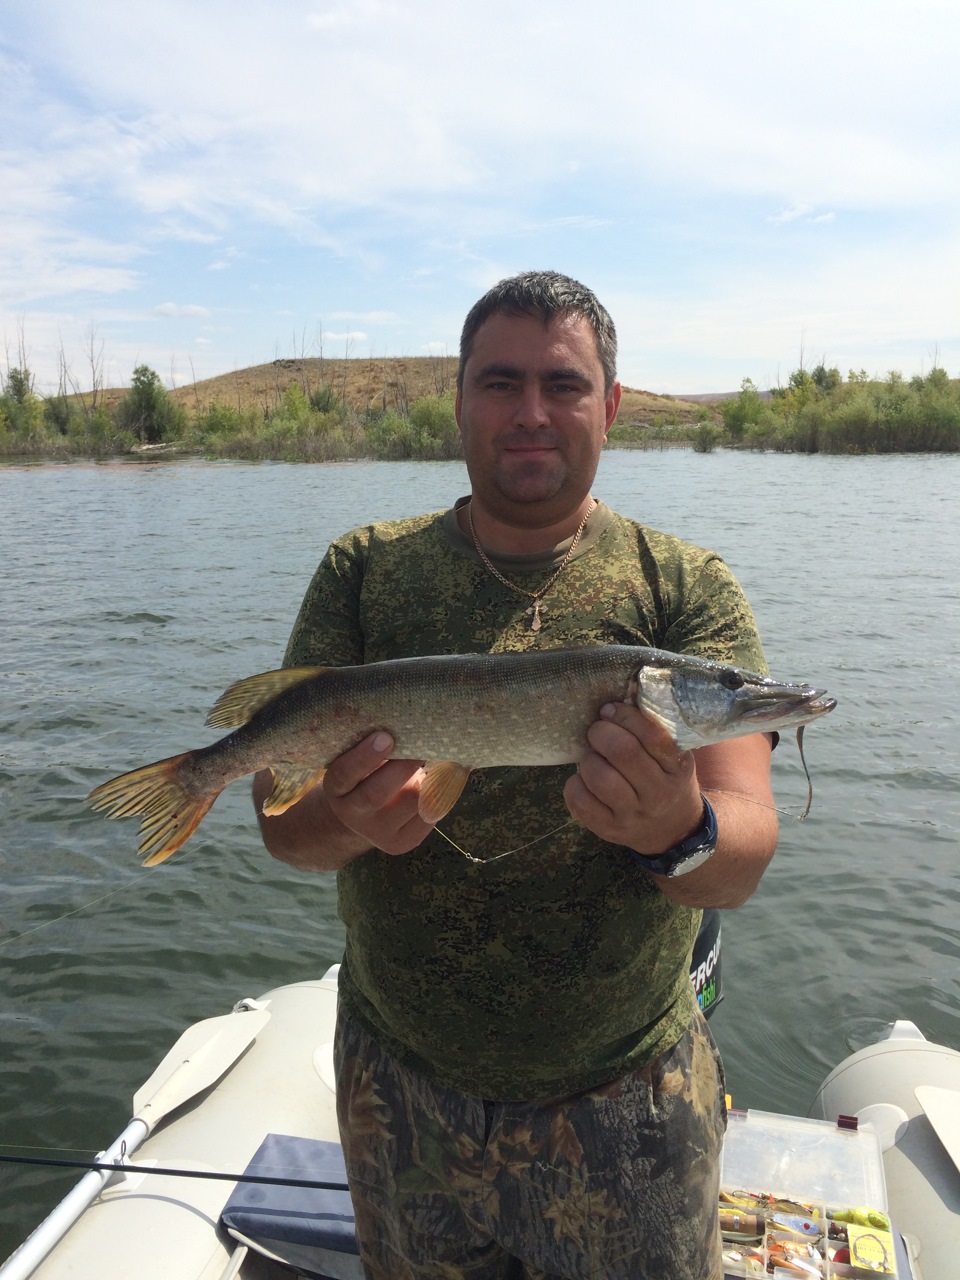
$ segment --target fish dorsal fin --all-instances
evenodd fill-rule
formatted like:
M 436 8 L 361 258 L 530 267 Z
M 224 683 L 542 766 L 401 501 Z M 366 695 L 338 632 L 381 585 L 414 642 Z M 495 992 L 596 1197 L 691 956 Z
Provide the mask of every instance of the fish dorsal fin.
M 434 824 L 442 819 L 458 801 L 471 771 L 469 767 L 450 761 L 429 761 L 425 765 L 418 806 L 420 817 L 427 823 Z
M 262 812 L 267 817 L 277 816 L 295 804 L 309 791 L 322 782 L 326 768 L 296 766 L 287 764 L 275 764 L 270 767 L 274 780 L 273 788 L 263 803 Z
M 215 727 L 233 727 L 245 724 L 259 711 L 281 693 L 307 680 L 322 674 L 328 668 L 320 667 L 290 668 L 266 672 L 243 679 L 231 685 L 219 698 L 207 716 L 206 724 Z

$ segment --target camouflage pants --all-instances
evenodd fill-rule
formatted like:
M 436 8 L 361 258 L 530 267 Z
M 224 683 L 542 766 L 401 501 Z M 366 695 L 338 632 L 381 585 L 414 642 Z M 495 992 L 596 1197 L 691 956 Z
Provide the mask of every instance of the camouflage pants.
M 722 1072 L 713 1039 L 699 1012 L 678 1045 L 635 1073 L 585 1093 L 544 1104 L 487 1102 L 433 1083 L 393 1059 L 341 1008 L 337 1031 L 338 1113 L 363 1262 L 367 1280 L 720 1280 L 722 1273 L 717 1207 L 719 1155 L 725 1121 Z

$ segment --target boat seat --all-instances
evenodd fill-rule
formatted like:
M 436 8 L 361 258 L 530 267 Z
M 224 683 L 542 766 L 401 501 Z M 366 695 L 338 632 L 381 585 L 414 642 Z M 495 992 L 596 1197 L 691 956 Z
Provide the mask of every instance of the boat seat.
M 335 1189 L 239 1182 L 221 1212 L 221 1225 L 240 1243 L 307 1276 L 325 1280 L 364 1280 L 356 1240 L 353 1211 L 340 1144 L 269 1133 L 247 1166 L 245 1174 L 335 1183 Z

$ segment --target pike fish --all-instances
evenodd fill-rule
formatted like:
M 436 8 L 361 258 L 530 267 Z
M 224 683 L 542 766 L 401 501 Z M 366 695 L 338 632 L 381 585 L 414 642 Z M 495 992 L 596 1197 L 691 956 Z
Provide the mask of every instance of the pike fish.
M 425 761 L 419 808 L 423 819 L 434 824 L 454 807 L 472 769 L 501 766 L 552 766 L 578 762 L 588 748 L 586 732 L 605 702 L 626 701 L 648 712 L 669 730 L 680 748 L 687 749 L 745 735 L 803 725 L 832 710 L 836 701 L 811 685 L 785 683 L 722 663 L 645 647 L 611 645 L 525 653 L 445 655 L 398 659 L 351 667 L 283 669 L 249 677 L 229 687 L 207 716 L 208 725 L 235 730 L 211 745 L 168 758 L 120 776 L 95 788 L 88 798 L 93 807 L 114 818 L 141 815 L 139 852 L 148 867 L 165 860 L 188 840 L 222 790 L 234 779 L 269 767 L 275 784 L 262 809 L 269 817 L 283 812 L 321 782 L 328 763 L 375 730 L 386 730 L 394 740 L 391 758 Z

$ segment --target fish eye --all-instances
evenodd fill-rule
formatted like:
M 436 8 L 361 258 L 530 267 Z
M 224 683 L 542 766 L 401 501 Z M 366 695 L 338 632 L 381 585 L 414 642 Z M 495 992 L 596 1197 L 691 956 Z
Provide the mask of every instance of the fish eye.
M 719 680 L 722 686 L 730 690 L 736 690 L 742 687 L 745 682 L 743 676 L 736 669 L 727 669 L 719 674 Z

